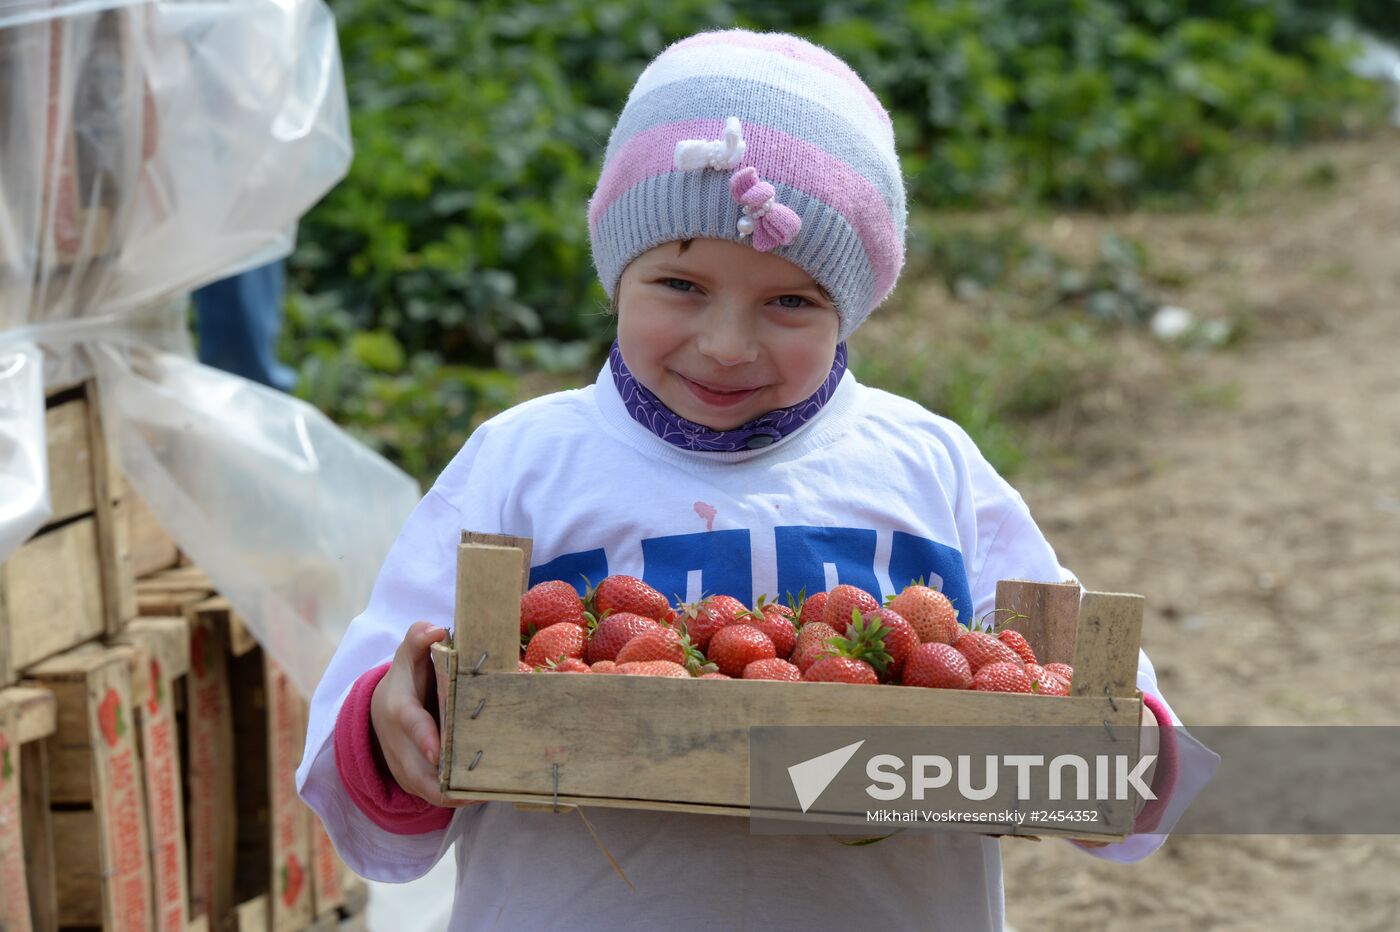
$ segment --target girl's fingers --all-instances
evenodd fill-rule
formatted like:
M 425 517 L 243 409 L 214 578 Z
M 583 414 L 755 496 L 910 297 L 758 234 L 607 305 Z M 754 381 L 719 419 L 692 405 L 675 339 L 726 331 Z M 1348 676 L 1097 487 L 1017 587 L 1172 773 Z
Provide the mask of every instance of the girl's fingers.
M 427 659 L 432 644 L 442 640 L 448 635 L 446 629 L 424 621 L 419 621 L 410 626 L 399 649 L 400 655 L 411 665 Z

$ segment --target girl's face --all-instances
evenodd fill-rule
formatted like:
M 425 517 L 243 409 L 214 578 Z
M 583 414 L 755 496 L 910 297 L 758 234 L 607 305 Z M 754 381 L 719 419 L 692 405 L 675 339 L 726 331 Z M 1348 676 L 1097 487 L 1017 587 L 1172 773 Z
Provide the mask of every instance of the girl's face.
M 715 430 L 733 429 L 769 411 L 794 405 L 814 393 L 831 371 L 840 323 L 832 301 L 805 271 L 786 260 L 734 242 L 710 239 L 664 243 L 640 255 L 622 272 L 617 297 L 620 350 L 632 374 L 676 414 Z

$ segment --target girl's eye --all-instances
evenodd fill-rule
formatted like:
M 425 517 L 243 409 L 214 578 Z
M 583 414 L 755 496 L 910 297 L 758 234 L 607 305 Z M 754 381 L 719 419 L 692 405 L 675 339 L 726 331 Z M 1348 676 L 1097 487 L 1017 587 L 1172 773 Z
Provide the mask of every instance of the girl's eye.
M 687 280 L 675 278 L 666 278 L 663 283 L 669 288 L 683 292 L 690 292 L 694 290 L 694 283 Z
M 786 309 L 799 309 L 809 304 L 808 299 L 795 295 L 784 295 L 777 299 L 780 306 Z

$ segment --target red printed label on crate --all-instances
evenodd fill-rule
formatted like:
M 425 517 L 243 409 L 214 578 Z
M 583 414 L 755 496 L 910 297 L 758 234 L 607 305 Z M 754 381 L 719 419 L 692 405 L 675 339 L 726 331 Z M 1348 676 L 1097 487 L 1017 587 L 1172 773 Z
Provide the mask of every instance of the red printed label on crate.
M 120 747 L 112 748 L 107 760 L 107 781 L 102 809 L 104 817 L 112 902 L 112 917 L 116 928 L 124 930 L 145 930 L 149 928 L 148 875 L 146 868 L 146 836 L 143 830 L 137 757 L 128 737 Z M 119 713 L 115 720 L 119 740 L 126 734 L 124 721 Z M 108 690 L 109 698 L 116 690 Z
M 302 904 L 309 891 L 308 861 L 309 855 L 304 809 L 295 789 L 295 768 L 300 755 L 300 717 L 298 713 L 300 700 L 285 674 L 269 660 L 266 667 L 269 702 L 270 754 L 270 800 L 273 817 L 275 878 L 276 882 L 274 912 L 300 912 L 309 915 L 309 900 Z
M 188 684 L 190 858 L 191 912 L 193 916 L 206 915 L 230 905 L 216 903 L 218 878 L 218 846 L 220 791 L 224 777 L 218 751 L 231 714 L 227 701 L 224 678 L 226 670 L 221 662 L 222 646 L 209 623 L 200 621 L 191 625 L 191 668 Z
M 10 932 L 27 932 L 32 928 L 26 878 L 22 830 L 19 805 L 20 749 L 18 744 L 17 713 L 11 706 L 0 711 L 0 928 Z
M 324 914 L 329 908 L 341 905 L 344 899 L 340 878 L 340 861 L 332 843 L 319 818 L 313 812 L 308 812 L 307 816 L 312 837 L 312 850 L 315 887 L 315 913 Z
M 151 688 L 143 718 L 144 758 L 150 824 L 152 836 L 155 901 L 157 929 L 163 932 L 183 932 L 186 925 L 183 883 L 181 804 L 174 722 L 169 710 L 170 687 L 159 666 L 158 660 L 151 658 Z

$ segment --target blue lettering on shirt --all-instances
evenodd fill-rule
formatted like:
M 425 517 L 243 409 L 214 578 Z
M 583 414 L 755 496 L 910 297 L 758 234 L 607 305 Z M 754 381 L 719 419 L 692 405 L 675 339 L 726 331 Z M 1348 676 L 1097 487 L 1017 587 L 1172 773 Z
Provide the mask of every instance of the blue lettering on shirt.
M 643 580 L 674 602 L 686 597 L 690 572 L 699 572 L 704 595 L 728 594 L 751 606 L 754 602 L 750 530 L 736 529 L 642 539 L 644 565 Z M 774 529 L 778 592 L 766 594 L 783 601 L 789 593 L 826 591 L 826 565 L 833 565 L 838 583 L 857 586 L 884 601 L 875 566 L 876 531 L 869 529 L 799 526 L 782 526 Z M 972 619 L 972 601 L 962 553 L 953 547 L 897 530 L 893 535 L 888 574 L 897 591 L 919 579 L 943 592 L 953 603 L 960 622 L 966 624 Z M 602 548 L 560 556 L 531 570 L 530 585 L 553 578 L 569 581 L 583 594 L 586 578 L 595 584 L 610 574 L 606 553 Z
M 644 564 L 643 580 L 674 602 L 685 600 L 687 593 L 688 573 L 700 570 L 703 595 L 729 594 L 748 605 L 752 605 L 752 560 L 750 534 L 745 528 L 644 539 L 642 545 Z

